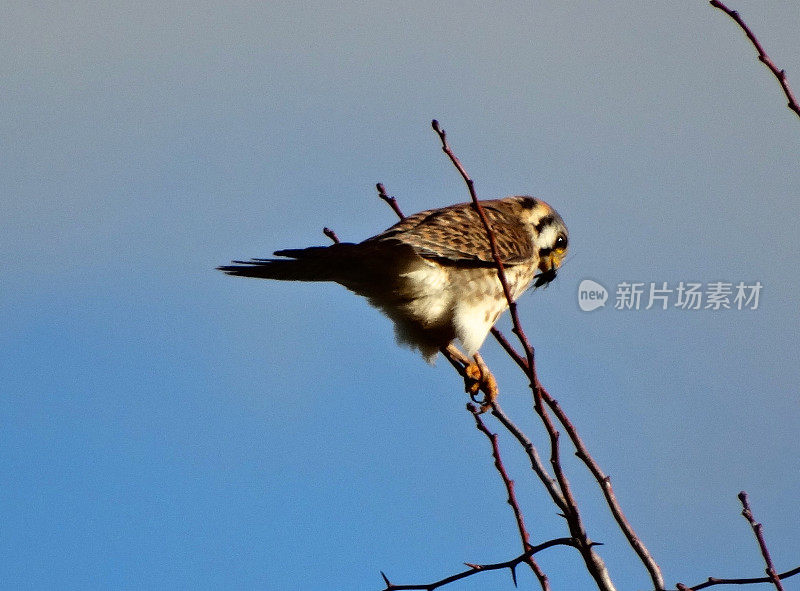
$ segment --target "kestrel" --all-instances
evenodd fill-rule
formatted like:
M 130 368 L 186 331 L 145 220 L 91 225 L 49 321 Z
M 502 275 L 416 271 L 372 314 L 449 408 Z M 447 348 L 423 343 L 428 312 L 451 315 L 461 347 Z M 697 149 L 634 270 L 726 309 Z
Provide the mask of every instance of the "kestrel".
M 333 281 L 364 297 L 394 322 L 397 341 L 419 351 L 431 363 L 439 350 L 458 340 L 469 356 L 476 354 L 500 314 L 508 308 L 485 229 L 472 202 L 412 214 L 383 232 L 360 243 L 338 243 L 325 247 L 280 250 L 275 252 L 282 259 L 254 259 L 218 268 L 229 275 L 293 281 Z M 481 202 L 494 234 L 512 297 L 514 301 L 532 285 L 539 287 L 552 281 L 567 251 L 568 233 L 562 217 L 545 202 L 528 195 Z

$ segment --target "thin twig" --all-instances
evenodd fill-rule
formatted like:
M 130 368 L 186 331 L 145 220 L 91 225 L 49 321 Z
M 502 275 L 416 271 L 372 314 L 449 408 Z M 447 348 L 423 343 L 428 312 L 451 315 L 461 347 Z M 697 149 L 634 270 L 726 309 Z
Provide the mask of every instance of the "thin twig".
M 473 403 L 466 406 L 473 416 L 478 430 L 485 434 L 491 444 L 495 467 L 502 479 L 508 496 L 507 501 L 512 508 L 521 540 L 523 552 L 527 553 L 531 549 L 530 538 L 524 522 L 524 518 L 515 494 L 514 482 L 509 476 L 500 455 L 497 434 L 491 432 L 485 425 L 481 417 L 481 412 Z M 538 578 L 543 591 L 549 591 L 549 581 L 531 555 L 524 562 L 531 568 Z
M 528 372 L 526 360 L 518 353 L 500 330 L 493 326 L 490 331 L 502 347 L 526 374 Z
M 517 500 L 514 488 L 514 482 L 510 478 L 501 459 L 497 435 L 490 432 L 483 422 L 478 407 L 469 403 L 468 407 L 476 422 L 476 427 L 489 438 L 492 446 L 492 452 L 495 462 L 495 466 L 502 479 L 508 495 L 507 503 L 512 507 L 522 544 L 523 552 L 528 552 L 531 548 L 528 532 L 525 525 L 523 515 Z M 549 583 L 547 578 L 531 555 L 525 561 L 534 572 L 538 578 L 543 591 L 549 591 Z M 516 575 L 512 572 L 516 584 Z
M 678 583 L 677 589 L 680 591 L 700 591 L 703 589 L 717 585 L 744 585 L 764 583 L 769 583 L 773 580 L 768 577 L 744 578 L 721 578 L 709 577 L 705 582 L 689 587 Z M 781 580 L 789 578 L 800 573 L 800 565 L 798 567 L 776 575 Z
M 710 4 L 714 7 L 719 9 L 727 14 L 739 25 L 753 45 L 758 53 L 758 58 L 772 73 L 776 78 L 780 84 L 784 93 L 788 100 L 788 108 L 795 112 L 800 118 L 800 106 L 793 94 L 788 82 L 785 70 L 779 69 L 765 51 L 755 35 L 742 19 L 737 11 L 729 9 L 724 3 L 718 0 L 710 0 Z
M 323 227 L 323 233 L 335 243 L 340 243 L 340 240 L 335 232 L 331 229 L 327 227 Z
M 425 584 L 399 585 L 394 584 L 389 581 L 387 576 L 382 572 L 382 576 L 386 585 L 384 591 L 393 591 L 414 590 L 431 591 L 453 582 L 476 574 L 480 572 L 496 570 L 508 569 L 512 570 L 535 554 L 545 549 L 558 545 L 575 546 L 575 542 L 570 538 L 557 538 L 532 547 L 528 551 L 513 559 L 504 562 L 489 564 L 469 564 L 469 569 L 434 582 Z
M 618 525 L 628 541 L 648 571 L 657 589 L 662 589 L 664 584 L 660 569 L 647 548 L 641 541 L 624 514 L 613 490 L 609 476 L 605 475 L 599 465 L 589 452 L 571 421 L 561 408 L 557 400 L 552 397 L 544 387 L 540 385 L 540 394 L 565 429 L 576 449 L 576 456 L 581 459 L 590 471 L 600 486 L 606 501 Z M 493 331 L 493 335 L 520 367 L 527 371 L 527 362 L 513 348 L 499 331 Z
M 646 547 L 636 533 L 624 513 L 615 495 L 609 476 L 604 473 L 597 462 L 591 455 L 579 435 L 576 429 L 556 399 L 552 397 L 546 389 L 542 388 L 542 396 L 566 431 L 576 449 L 576 455 L 587 467 L 600 486 L 607 504 L 615 520 L 631 546 L 647 569 L 657 589 L 661 589 L 664 584 L 660 569 Z
M 442 149 L 449 158 L 460 174 L 465 182 L 477 212 L 485 229 L 489 243 L 492 256 L 497 266 L 499 279 L 506 298 L 510 307 L 515 306 L 508 283 L 505 276 L 504 266 L 499 254 L 494 233 L 478 198 L 474 188 L 474 183 L 459 160 L 452 151 L 446 140 L 446 134 L 444 130 L 440 128 L 438 121 L 434 119 L 432 122 L 432 127 L 439 137 L 442 144 Z
M 401 220 L 405 218 L 405 216 L 399 207 L 395 198 L 388 195 L 383 184 L 377 182 L 376 187 L 380 198 L 390 205 L 393 210 Z
M 738 496 L 743 508 L 742 514 L 751 526 L 757 539 L 760 549 L 766 565 L 765 572 L 775 587 L 777 591 L 783 591 L 782 585 L 776 572 L 763 535 L 761 523 L 756 522 L 749 505 L 747 495 L 745 491 L 741 491 Z
M 531 441 L 509 418 L 496 400 L 491 408 L 491 412 L 518 441 L 525 451 L 529 458 L 533 471 L 541 480 L 556 506 L 563 512 L 567 511 L 566 502 L 559 488 L 557 481 L 549 475 L 535 447 Z
M 432 120 L 432 127 L 440 139 L 443 151 L 449 158 L 466 184 L 477 213 L 485 229 L 493 259 L 496 265 L 498 277 L 508 304 L 514 332 L 522 344 L 527 357 L 527 372 L 534 397 L 534 408 L 542 421 L 549 435 L 551 447 L 551 463 L 565 502 L 564 515 L 571 534 L 577 543 L 577 547 L 583 558 L 588 571 L 600 589 L 608 591 L 615 589 L 602 558 L 593 549 L 593 544 L 587 534 L 570 486 L 561 466 L 559 444 L 559 435 L 542 401 L 541 392 L 542 388 L 535 372 L 534 351 L 522 328 L 505 274 L 503 263 L 499 255 L 493 230 L 474 189 L 474 183 L 448 144 L 445 131 L 440 127 L 437 120 Z M 656 586 L 663 587 L 663 583 L 655 579 Z M 491 400 L 489 405 L 493 405 L 495 401 Z

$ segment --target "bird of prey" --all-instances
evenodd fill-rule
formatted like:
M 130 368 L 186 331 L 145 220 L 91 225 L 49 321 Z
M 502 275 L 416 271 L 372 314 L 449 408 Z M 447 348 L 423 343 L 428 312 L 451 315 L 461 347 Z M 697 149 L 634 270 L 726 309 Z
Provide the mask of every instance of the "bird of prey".
M 292 281 L 334 281 L 365 298 L 394 322 L 397 341 L 419 351 L 428 362 L 433 362 L 438 351 L 457 339 L 470 357 L 477 352 L 497 318 L 508 306 L 498 275 L 487 235 L 473 202 L 424 211 L 407 217 L 385 231 L 359 243 L 336 243 L 326 247 L 278 250 L 273 255 L 284 258 L 255 259 L 217 268 L 229 275 Z M 545 202 L 529 196 L 515 196 L 502 199 L 480 201 L 492 229 L 513 300 L 517 299 L 532 283 L 537 288 L 552 281 L 567 251 L 568 233 L 562 217 Z

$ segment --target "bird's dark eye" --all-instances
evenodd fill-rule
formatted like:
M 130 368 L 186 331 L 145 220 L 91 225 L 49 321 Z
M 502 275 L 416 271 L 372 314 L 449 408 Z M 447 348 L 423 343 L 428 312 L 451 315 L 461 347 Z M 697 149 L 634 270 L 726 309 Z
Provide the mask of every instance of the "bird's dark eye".
M 562 234 L 560 234 L 556 239 L 555 244 L 555 248 L 563 250 L 567 248 L 568 241 L 566 236 Z

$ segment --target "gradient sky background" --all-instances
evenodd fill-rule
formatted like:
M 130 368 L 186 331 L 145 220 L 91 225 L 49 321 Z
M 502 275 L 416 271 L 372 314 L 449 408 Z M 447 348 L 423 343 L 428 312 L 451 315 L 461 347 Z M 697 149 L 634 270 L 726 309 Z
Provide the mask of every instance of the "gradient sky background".
M 780 571 L 800 564 L 799 310 L 800 122 L 735 22 L 703 1 L 675 3 L 458 2 L 237 3 L 136 2 L 6 2 L 0 36 L 2 150 L 0 173 L 2 277 L 0 295 L 0 507 L 0 586 L 19 589 L 381 589 L 380 569 L 396 583 L 421 583 L 457 572 L 467 562 L 496 562 L 518 555 L 519 539 L 485 440 L 465 410 L 459 379 L 443 360 L 433 367 L 394 343 L 390 322 L 337 285 L 283 284 L 226 277 L 212 269 L 234 258 L 268 255 L 277 248 L 329 243 L 320 230 L 329 225 L 345 240 L 361 240 L 395 223 L 393 213 L 375 197 L 374 182 L 383 182 L 408 213 L 468 199 L 428 124 L 438 117 L 484 199 L 529 192 L 557 207 L 571 230 L 571 254 L 556 283 L 521 299 L 520 314 L 537 351 L 542 380 L 565 408 L 612 481 L 626 513 L 671 582 L 697 583 L 709 576 L 760 576 L 764 567 L 735 495 L 746 489 Z M 613 292 L 621 281 L 763 283 L 758 310 L 613 310 Z M 649 589 L 647 575 L 614 527 L 595 484 L 567 452 L 566 465 L 590 532 L 620 589 Z M 795 1 L 731 1 L 800 90 L 800 9 Z M 501 437 L 534 543 L 565 535 L 565 529 L 518 451 Z M 546 454 L 524 382 L 491 338 L 482 351 L 500 378 L 501 402 Z M 592 589 L 576 552 L 558 547 L 538 556 L 555 589 Z M 578 284 L 590 277 L 612 291 L 607 307 L 587 314 L 578 308 Z M 511 589 L 508 572 L 485 574 L 447 589 Z M 536 588 L 530 573 L 520 570 L 520 588 Z

